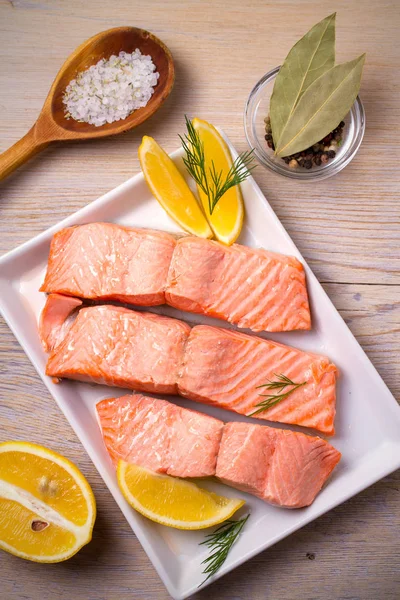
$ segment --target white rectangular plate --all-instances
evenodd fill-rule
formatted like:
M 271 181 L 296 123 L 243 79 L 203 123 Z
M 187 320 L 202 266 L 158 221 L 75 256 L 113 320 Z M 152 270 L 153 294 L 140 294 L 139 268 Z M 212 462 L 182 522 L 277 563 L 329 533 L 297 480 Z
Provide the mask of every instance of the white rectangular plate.
M 155 228 L 178 233 L 179 229 L 169 218 L 152 196 L 141 174 L 139 174 L 55 226 L 0 259 L 1 312 L 82 443 L 149 557 L 172 597 L 176 600 L 184 599 L 196 591 L 203 579 L 201 562 L 207 555 L 207 548 L 198 545 L 204 538 L 205 532 L 187 532 L 170 529 L 150 522 L 129 507 L 118 488 L 114 470 L 103 443 L 95 412 L 95 402 L 113 395 L 121 395 L 127 391 L 68 381 L 56 386 L 45 374 L 46 356 L 42 349 L 37 332 L 38 319 L 46 297 L 37 291 L 43 279 L 52 235 L 62 227 L 96 221 L 107 221 L 127 225 Z M 336 435 L 330 441 L 342 452 L 343 457 L 330 480 L 309 508 L 291 511 L 270 506 L 256 498 L 213 482 L 204 485 L 229 496 L 241 496 L 246 499 L 246 507 L 238 515 L 251 511 L 251 516 L 242 535 L 232 549 L 224 565 L 218 573 L 219 577 L 385 476 L 400 466 L 400 410 L 395 400 L 336 310 L 313 274 L 306 264 L 314 327 L 311 332 L 269 334 L 270 338 L 303 349 L 325 354 L 339 366 Z M 297 256 L 305 264 L 301 256 L 251 176 L 242 186 L 246 209 L 246 218 L 239 243 Z M 218 409 L 180 399 L 173 399 L 181 405 L 200 410 L 224 420 L 239 420 L 256 421 Z M 171 308 L 162 307 L 157 311 L 194 322 L 217 322 L 211 319 L 182 313 Z M 171 155 L 182 172 L 181 150 Z

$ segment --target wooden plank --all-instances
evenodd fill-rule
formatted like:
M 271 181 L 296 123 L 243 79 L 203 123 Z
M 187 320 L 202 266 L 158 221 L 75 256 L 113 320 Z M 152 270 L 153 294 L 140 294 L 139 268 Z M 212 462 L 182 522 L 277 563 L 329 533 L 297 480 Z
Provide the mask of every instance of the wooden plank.
M 185 114 L 203 117 L 223 127 L 239 151 L 247 148 L 242 123 L 244 105 L 251 88 L 264 73 L 280 63 L 293 43 L 314 23 L 337 8 L 339 62 L 368 51 L 361 92 L 368 120 L 364 142 L 354 161 L 338 176 L 318 183 L 301 184 L 275 175 L 259 167 L 254 174 L 270 203 L 392 392 L 400 399 L 399 330 L 400 314 L 400 179 L 396 161 L 399 145 L 398 7 L 393 1 L 338 2 L 302 0 L 263 1 L 215 0 L 202 1 L 154 0 L 146 4 L 133 0 L 68 0 L 0 0 L 0 152 L 16 141 L 32 126 L 60 64 L 80 42 L 103 29 L 127 23 L 151 30 L 169 46 L 176 60 L 177 78 L 172 96 L 152 120 L 126 135 L 90 143 L 53 146 L 3 183 L 0 192 L 0 254 L 11 249 L 108 191 L 138 171 L 137 148 L 144 133 L 156 137 L 169 152 L 177 148 Z M 49 445 L 77 463 L 94 487 L 99 509 L 93 542 L 67 564 L 44 566 L 24 562 L 2 553 L 2 597 L 8 600 L 65 600 L 69 598 L 159 600 L 169 596 L 73 432 L 4 322 L 0 322 L 0 439 L 23 439 Z M 397 600 L 400 583 L 398 540 L 400 475 L 398 471 L 257 557 L 193 598 L 222 600 L 307 599 Z
M 118 138 L 51 148 L 35 159 L 3 185 L 2 213 L 8 224 L 1 244 L 2 251 L 23 241 L 120 183 L 138 170 L 137 147 L 143 133 L 156 136 L 169 151 L 178 147 L 177 132 L 182 131 L 184 112 L 208 118 L 223 127 L 239 150 L 246 149 L 242 121 L 243 107 L 250 89 L 264 72 L 278 64 L 290 46 L 309 25 L 332 8 L 329 2 L 320 2 L 317 15 L 313 3 L 302 2 L 300 11 L 296 2 L 265 3 L 253 2 L 245 6 L 233 1 L 230 11 L 224 11 L 225 2 L 175 3 L 151 2 L 151 7 L 141 7 L 139 25 L 148 27 L 164 40 L 177 58 L 177 80 L 173 95 L 159 114 L 136 130 Z M 350 166 L 337 176 L 326 181 L 300 184 L 273 174 L 260 167 L 254 175 L 285 226 L 321 280 L 372 283 L 399 283 L 399 171 L 395 163 L 395 139 L 391 132 L 398 131 L 400 113 L 398 100 L 399 86 L 395 66 L 398 16 L 395 5 L 369 2 L 365 11 L 354 3 L 341 4 L 338 16 L 338 60 L 345 60 L 365 50 L 368 54 L 362 87 L 367 116 L 367 131 L 361 150 Z M 80 41 L 103 28 L 121 23 L 127 15 L 135 14 L 134 3 L 119 0 L 112 10 L 106 1 L 79 3 L 43 2 L 17 0 L 2 6 L 3 21 L 0 80 L 2 112 L 0 136 L 2 150 L 15 141 L 33 124 L 59 65 Z M 382 75 L 385 81 L 385 88 L 377 84 Z M 35 60 L 31 60 L 32 46 L 35 50 Z
M 29 361 L 5 324 L 0 322 L 0 372 L 1 390 L 0 417 L 2 425 L 1 439 L 23 439 L 47 445 L 66 455 L 80 467 L 93 487 L 98 505 L 98 517 L 92 543 L 65 565 L 53 565 L 45 571 L 39 566 L 20 562 L 8 555 L 2 556 L 3 593 L 8 600 L 23 599 L 28 592 L 30 600 L 66 600 L 72 597 L 86 597 L 92 600 L 122 600 L 128 596 L 141 600 L 154 600 L 169 598 L 149 561 L 70 427 L 45 389 Z M 211 588 L 195 595 L 196 600 L 205 600 L 211 594 L 217 600 L 264 600 L 268 590 L 268 597 L 292 600 L 296 593 L 306 598 L 396 599 L 397 587 L 400 582 L 397 566 L 398 547 L 400 471 L 398 471 L 234 571 Z M 397 286 L 377 286 L 330 284 L 323 286 L 394 394 L 400 399 L 399 331 L 400 305 Z M 108 575 L 99 585 L 99 574 L 105 571 Z M 314 561 L 306 556 L 310 553 L 315 555 Z

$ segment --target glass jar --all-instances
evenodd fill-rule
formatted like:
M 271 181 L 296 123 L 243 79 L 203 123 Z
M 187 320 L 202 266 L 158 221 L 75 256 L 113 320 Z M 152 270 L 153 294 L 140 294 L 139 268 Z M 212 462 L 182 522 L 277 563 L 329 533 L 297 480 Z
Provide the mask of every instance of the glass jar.
M 359 96 L 357 98 L 347 116 L 343 119 L 345 123 L 341 145 L 337 149 L 336 156 L 320 166 L 313 165 L 311 169 L 300 167 L 293 168 L 288 165 L 269 148 L 265 139 L 265 126 L 264 119 L 269 115 L 269 105 L 275 79 L 281 67 L 276 67 L 265 75 L 253 88 L 248 98 L 245 109 L 244 118 L 245 133 L 250 148 L 254 148 L 254 153 L 259 162 L 273 171 L 290 178 L 308 181 L 325 179 L 341 171 L 354 157 L 363 139 L 365 128 L 365 114 L 363 105 Z

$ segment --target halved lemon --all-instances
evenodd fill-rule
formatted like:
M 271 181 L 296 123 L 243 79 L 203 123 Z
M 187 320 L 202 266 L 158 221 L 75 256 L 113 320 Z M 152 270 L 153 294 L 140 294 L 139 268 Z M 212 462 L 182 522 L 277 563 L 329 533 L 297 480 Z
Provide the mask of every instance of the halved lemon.
M 203 529 L 220 523 L 231 517 L 244 504 L 243 500 L 224 497 L 201 488 L 189 481 L 165 475 L 155 473 L 145 468 L 119 460 L 117 471 L 118 482 L 121 490 L 126 499 L 133 508 L 151 520 L 167 526 L 186 530 Z
M 184 229 L 190 233 L 205 238 L 211 238 L 213 233 L 194 195 L 185 180 L 172 160 L 152 137 L 144 136 L 138 151 L 141 166 L 145 179 L 153 194 L 167 213 Z
M 198 191 L 205 214 L 214 233 L 217 239 L 227 245 L 231 245 L 239 236 L 242 228 L 244 216 L 244 206 L 240 185 L 231 188 L 226 192 L 218 202 L 211 215 L 210 213 L 208 197 L 198 186 Z M 217 173 L 222 172 L 222 180 L 224 180 L 230 169 L 233 163 L 229 148 L 215 127 L 206 121 L 194 118 L 192 122 L 193 126 L 204 145 L 205 165 L 206 171 L 208 174 L 213 162 Z
M 0 548 L 22 558 L 37 562 L 51 563 L 64 561 L 72 556 L 91 540 L 92 531 L 96 515 L 95 498 L 88 482 L 76 466 L 64 457 L 44 447 L 26 442 L 6 442 L 0 444 Z

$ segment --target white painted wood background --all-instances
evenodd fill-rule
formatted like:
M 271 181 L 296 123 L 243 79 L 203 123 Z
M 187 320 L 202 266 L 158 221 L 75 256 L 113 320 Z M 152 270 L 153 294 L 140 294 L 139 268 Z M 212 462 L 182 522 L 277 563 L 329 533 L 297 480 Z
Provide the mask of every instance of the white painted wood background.
M 400 398 L 400 278 L 399 59 L 400 3 L 370 0 L 330 1 L 249 1 L 119 0 L 0 0 L 0 152 L 8 148 L 32 126 L 56 72 L 66 57 L 83 40 L 100 31 L 117 25 L 134 25 L 154 31 L 170 48 L 176 60 L 177 80 L 172 96 L 154 118 L 133 132 L 112 139 L 51 147 L 4 182 L 0 188 L 0 254 L 18 245 L 119 184 L 138 171 L 137 147 L 143 134 L 153 135 L 169 151 L 176 149 L 185 114 L 202 117 L 224 128 L 238 150 L 246 149 L 243 127 L 243 107 L 250 89 L 264 73 L 280 63 L 291 46 L 313 23 L 337 9 L 337 58 L 340 62 L 368 52 L 361 91 L 367 117 L 366 137 L 356 158 L 340 175 L 322 182 L 306 184 L 290 181 L 257 168 L 255 177 L 288 231 L 396 398 Z M 66 564 L 41 566 L 0 554 L 0 598 L 6 600 L 126 600 L 164 600 L 169 596 L 67 422 L 62 416 L 6 325 L 0 322 L 0 440 L 23 439 L 49 445 L 78 464 L 94 488 L 99 507 L 93 542 Z M 397 472 L 250 561 L 206 590 L 193 596 L 197 600 L 296 600 L 397 600 L 400 596 L 400 473 Z

